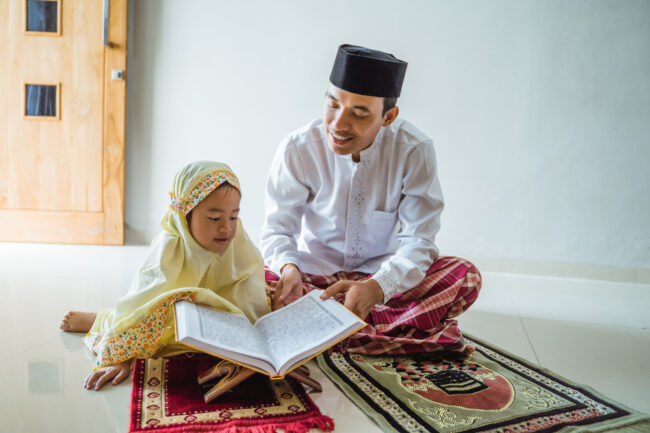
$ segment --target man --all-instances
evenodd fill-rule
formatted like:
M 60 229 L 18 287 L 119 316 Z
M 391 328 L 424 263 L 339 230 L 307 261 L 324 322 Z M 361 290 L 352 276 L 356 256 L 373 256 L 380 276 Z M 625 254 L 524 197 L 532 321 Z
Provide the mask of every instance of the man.
M 347 340 L 348 351 L 375 354 L 388 353 L 413 353 L 438 350 L 469 351 L 453 317 L 467 309 L 476 299 L 481 283 L 479 271 L 470 263 L 458 258 L 439 258 L 434 241 L 439 228 L 443 201 L 432 141 L 410 123 L 397 118 L 400 110 L 395 104 L 401 90 L 407 64 L 390 54 L 357 46 L 341 45 L 337 53 L 326 94 L 323 117 L 288 135 L 278 149 L 271 167 L 267 184 L 266 215 L 261 241 L 262 251 L 268 268 L 267 281 L 275 291 L 275 301 L 278 306 L 286 305 L 316 287 L 326 289 L 322 298 L 334 296 L 370 325 Z

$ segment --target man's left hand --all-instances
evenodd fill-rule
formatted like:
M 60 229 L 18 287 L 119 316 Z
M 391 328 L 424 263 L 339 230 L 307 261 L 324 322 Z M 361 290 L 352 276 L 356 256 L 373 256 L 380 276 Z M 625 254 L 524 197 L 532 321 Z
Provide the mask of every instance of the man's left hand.
M 384 294 L 378 282 L 372 278 L 364 281 L 341 280 L 327 288 L 321 295 L 321 299 L 326 299 L 334 296 L 339 293 L 345 293 L 345 301 L 344 306 L 350 310 L 362 319 L 365 319 L 375 305 L 383 302 L 384 298 Z

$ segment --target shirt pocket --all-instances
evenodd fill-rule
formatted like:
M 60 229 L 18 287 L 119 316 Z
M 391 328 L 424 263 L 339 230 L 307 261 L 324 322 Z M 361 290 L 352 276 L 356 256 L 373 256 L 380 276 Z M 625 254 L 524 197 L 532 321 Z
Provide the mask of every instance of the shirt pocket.
M 387 251 L 396 226 L 397 216 L 397 211 L 391 212 L 373 210 L 370 216 L 370 223 L 368 227 L 369 240 L 371 251 L 376 254 Z

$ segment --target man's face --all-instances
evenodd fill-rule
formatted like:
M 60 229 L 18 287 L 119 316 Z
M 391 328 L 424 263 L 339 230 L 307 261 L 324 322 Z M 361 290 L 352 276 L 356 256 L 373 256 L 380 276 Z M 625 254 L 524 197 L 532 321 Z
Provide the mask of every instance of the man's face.
M 372 144 L 381 127 L 390 124 L 397 114 L 390 111 L 382 116 L 383 102 L 382 97 L 360 95 L 343 90 L 330 83 L 326 96 L 323 119 L 325 131 L 329 147 L 332 152 L 341 155 L 351 154 L 354 161 L 358 162 L 360 158 L 360 152 Z

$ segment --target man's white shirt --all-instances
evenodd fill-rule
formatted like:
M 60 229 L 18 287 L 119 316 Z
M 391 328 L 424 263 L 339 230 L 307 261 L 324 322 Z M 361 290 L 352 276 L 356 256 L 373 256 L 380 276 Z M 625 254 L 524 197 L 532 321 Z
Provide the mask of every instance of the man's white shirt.
M 293 263 L 306 273 L 328 275 L 341 271 L 372 273 L 384 292 L 384 301 L 419 284 L 438 254 L 435 237 L 440 227 L 440 217 L 443 207 L 443 198 L 438 178 L 433 142 L 410 123 L 400 119 L 381 129 L 371 146 L 361 152 L 358 164 L 352 161 L 351 155 L 342 156 L 333 153 L 328 146 L 321 119 L 317 119 L 306 126 L 288 135 L 278 147 L 268 176 L 265 206 L 266 216 L 261 235 L 262 252 L 267 266 L 278 275 L 285 264 Z

